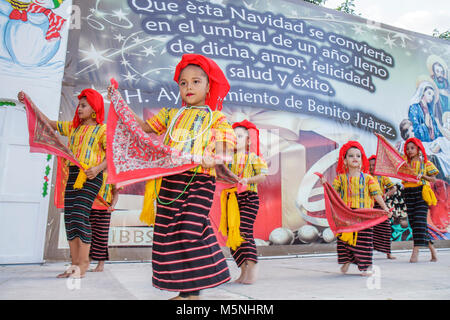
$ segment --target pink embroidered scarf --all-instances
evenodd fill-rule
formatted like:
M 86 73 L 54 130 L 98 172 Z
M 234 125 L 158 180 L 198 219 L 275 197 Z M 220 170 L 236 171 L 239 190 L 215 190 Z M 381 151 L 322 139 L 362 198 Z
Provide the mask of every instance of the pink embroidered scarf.
M 30 152 L 39 153 L 52 154 L 66 159 L 81 168 L 81 164 L 77 161 L 71 151 L 59 138 L 51 126 L 42 116 L 40 112 L 36 112 L 29 101 L 25 97 L 25 105 L 28 125 L 29 137 Z
M 382 135 L 376 134 L 378 139 L 377 150 L 374 173 L 376 175 L 383 176 L 387 176 L 400 179 L 407 181 L 414 182 L 418 181 L 416 177 L 417 176 L 412 168 L 408 164 L 407 162 L 399 153 Z
M 30 152 L 37 153 L 51 154 L 58 157 L 57 174 L 55 185 L 54 199 L 54 203 L 57 208 L 64 208 L 64 194 L 68 176 L 68 166 L 64 164 L 62 158 L 66 159 L 76 165 L 82 170 L 83 168 L 79 162 L 74 156 L 70 149 L 64 144 L 48 122 L 42 116 L 40 112 L 35 110 L 29 101 L 25 97 L 25 106 L 27 118 L 29 137 Z M 101 196 L 97 195 L 93 205 L 93 209 L 103 209 L 109 206 Z
M 108 175 L 108 183 L 115 183 L 119 187 L 136 182 L 153 179 L 178 173 L 188 170 L 198 165 L 199 161 L 195 161 L 190 154 L 182 153 L 163 144 L 162 137 L 155 134 L 148 134 L 144 132 L 135 119 L 134 115 L 117 90 L 118 86 L 114 79 L 110 80 L 115 86 L 111 98 L 111 104 L 108 112 L 107 129 L 107 153 Z

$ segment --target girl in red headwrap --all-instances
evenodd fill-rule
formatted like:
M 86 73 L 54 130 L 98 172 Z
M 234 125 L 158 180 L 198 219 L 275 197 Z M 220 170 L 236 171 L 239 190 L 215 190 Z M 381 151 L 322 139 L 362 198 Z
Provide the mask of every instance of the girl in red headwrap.
M 414 245 L 412 254 L 410 260 L 411 263 L 417 262 L 420 247 L 429 247 L 431 254 L 431 261 L 437 261 L 436 251 L 428 234 L 427 219 L 428 210 L 430 205 L 436 205 L 436 198 L 429 184 L 436 181 L 435 177 L 439 172 L 433 163 L 428 160 L 424 147 L 419 139 L 413 137 L 406 140 L 404 147 L 404 153 L 407 159 L 408 164 L 416 171 L 418 183 L 403 181 L 405 202 L 407 207 L 408 220 L 413 232 L 413 237 Z
M 117 192 L 114 193 L 115 200 L 112 192 L 113 186 L 106 184 L 106 174 L 102 173 L 106 166 L 106 127 L 104 123 L 104 109 L 103 98 L 100 93 L 92 89 L 85 89 L 78 96 L 79 102 L 72 121 L 54 121 L 49 119 L 42 113 L 24 92 L 19 92 L 18 97 L 21 102 L 26 98 L 37 112 L 41 113 L 48 124 L 62 135 L 68 137 L 68 146 L 74 156 L 86 170 L 80 170 L 80 168 L 70 163 L 68 165 L 68 178 L 64 190 L 64 217 L 66 233 L 72 261 L 72 266 L 62 274 L 58 275 L 59 278 L 66 278 L 70 276 L 83 277 L 89 266 L 89 256 L 93 231 L 91 227 L 90 219 L 93 203 L 99 194 L 107 203 L 116 202 Z M 105 203 L 100 213 L 111 211 L 113 207 L 107 207 Z
M 178 83 L 182 104 L 182 108 L 162 108 L 156 115 L 145 121 L 135 115 L 136 120 L 143 130 L 148 133 L 164 134 L 164 143 L 173 148 L 193 155 L 199 165 L 188 171 L 164 177 L 158 181 L 147 183 L 146 190 L 152 188 L 157 190 L 157 207 L 154 225 L 154 234 L 152 251 L 153 285 L 160 289 L 180 292 L 176 299 L 198 299 L 200 290 L 217 286 L 230 280 L 230 276 L 226 261 L 210 223 L 209 216 L 215 189 L 215 165 L 222 162 L 227 153 L 231 157 L 236 141 L 234 131 L 221 111 L 222 101 L 230 88 L 226 78 L 219 66 L 209 58 L 196 54 L 184 54 L 175 71 L 174 80 Z M 147 202 L 144 198 L 144 209 Z
M 381 191 L 378 182 L 372 176 L 368 174 L 369 168 L 369 162 L 365 154 L 363 147 L 356 141 L 349 141 L 341 147 L 336 171 L 338 175 L 334 180 L 333 187 L 340 195 L 341 199 L 351 208 L 373 208 L 375 200 L 386 213 L 388 215 L 392 215 L 383 200 Z M 357 232 L 342 233 L 338 235 L 337 243 L 338 263 L 342 265 L 341 269 L 342 273 L 346 273 L 351 263 L 355 263 L 363 275 L 369 275 L 368 269 L 372 264 L 372 255 L 373 251 L 372 238 L 372 228 L 368 228 Z
M 257 253 L 253 233 L 253 228 L 259 207 L 259 199 L 257 191 L 257 184 L 262 183 L 265 179 L 268 172 L 267 164 L 261 156 L 259 150 L 259 132 L 255 125 L 247 120 L 232 124 L 235 132 L 237 140 L 236 149 L 232 162 L 229 166 L 230 171 L 234 174 L 237 179 L 236 183 L 242 184 L 245 188 L 244 192 L 235 191 L 239 212 L 239 233 L 242 237 L 237 247 L 231 244 L 230 251 L 236 263 L 241 270 L 241 276 L 235 281 L 238 283 L 251 284 L 256 281 L 257 274 L 256 270 L 257 258 Z
M 373 227 L 373 243 L 374 249 L 381 252 L 386 253 L 388 259 L 396 259 L 391 252 L 391 222 L 389 218 L 381 223 Z M 383 196 L 383 200 L 392 195 L 397 191 L 397 188 L 388 176 L 375 176 L 374 173 L 375 168 L 376 156 L 372 155 L 368 160 L 370 165 L 369 173 L 376 179 L 380 187 Z M 375 204 L 374 208 L 380 208 L 378 204 Z M 386 194 L 384 190 L 388 190 Z

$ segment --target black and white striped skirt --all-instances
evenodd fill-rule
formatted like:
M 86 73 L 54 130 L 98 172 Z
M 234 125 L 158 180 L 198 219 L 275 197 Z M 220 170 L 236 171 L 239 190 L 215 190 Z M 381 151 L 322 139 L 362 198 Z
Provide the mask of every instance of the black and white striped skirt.
M 423 185 L 418 187 L 404 188 L 403 194 L 405 198 L 405 202 L 407 209 L 408 220 L 410 225 L 413 232 L 413 238 L 414 246 L 419 246 L 426 247 L 430 242 L 430 237 L 428 233 L 427 215 L 429 209 L 428 205 L 424 200 L 422 195 L 422 191 Z
M 387 254 L 391 254 L 391 222 L 389 218 L 384 221 L 373 227 L 373 249 Z M 373 208 L 382 209 L 377 203 Z
M 241 245 L 235 250 L 230 250 L 231 253 L 239 268 L 246 260 L 257 262 L 257 252 L 254 237 L 254 225 L 259 207 L 259 198 L 257 192 L 246 191 L 245 192 L 237 194 L 240 216 L 240 233 L 244 240 Z
M 110 223 L 111 217 L 111 213 L 106 210 L 91 209 L 90 219 L 92 234 L 92 238 L 89 256 L 94 260 L 99 261 L 109 260 L 109 255 L 108 246 Z
M 212 204 L 215 188 L 215 178 L 205 174 L 197 173 L 193 180 L 179 199 L 170 204 L 162 204 L 158 202 L 155 222 L 152 255 L 153 278 L 153 285 L 157 288 L 170 291 L 186 292 L 200 290 L 217 286 L 230 280 L 229 270 L 226 261 L 210 223 L 209 214 Z M 167 203 L 177 198 L 186 187 L 192 178 L 193 172 L 187 171 L 182 173 L 163 178 L 159 195 L 160 200 Z
M 91 229 L 91 225 L 89 219 L 93 203 L 101 187 L 103 179 L 103 173 L 99 173 L 93 180 L 87 179 L 82 189 L 72 189 L 77 177 L 80 169 L 75 166 L 69 166 L 69 175 L 64 196 L 64 217 L 67 239 L 69 241 L 73 241 L 77 236 L 83 243 L 91 243 L 91 238 L 92 234 Z
M 337 243 L 338 263 L 341 264 L 351 263 L 356 264 L 360 271 L 367 271 L 372 264 L 373 248 L 373 229 L 371 228 L 358 231 L 356 246 L 352 246 L 338 238 Z

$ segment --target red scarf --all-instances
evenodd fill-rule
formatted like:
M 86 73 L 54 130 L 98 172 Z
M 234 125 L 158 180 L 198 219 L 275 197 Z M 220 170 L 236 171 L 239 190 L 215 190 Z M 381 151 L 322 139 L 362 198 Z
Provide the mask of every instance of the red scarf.
M 28 124 L 29 138 L 30 152 L 37 153 L 48 153 L 65 158 L 81 168 L 81 164 L 77 161 L 71 151 L 59 138 L 55 132 L 42 116 L 40 112 L 36 112 L 29 101 L 25 97 L 25 106 Z
M 396 148 L 391 145 L 382 135 L 376 134 L 377 138 L 378 138 L 376 159 L 374 173 L 376 175 L 383 176 L 387 176 L 400 179 L 407 181 L 414 182 L 418 182 L 417 175 L 414 171 L 408 164 L 405 160 L 399 153 Z
M 354 209 L 350 208 L 346 205 L 332 186 L 327 182 L 323 184 L 324 189 L 325 207 L 327 220 L 331 229 L 335 234 L 340 233 L 355 232 L 369 228 L 378 224 L 384 221 L 388 218 L 384 210 L 363 208 Z M 316 172 L 315 174 L 322 178 L 321 174 Z
M 111 97 L 111 104 L 108 112 L 107 129 L 107 152 L 108 174 L 108 183 L 116 183 L 118 187 L 137 182 L 159 178 L 165 176 L 183 172 L 192 168 L 198 165 L 193 162 L 192 156 L 173 149 L 167 146 L 162 143 L 162 136 L 158 136 L 154 134 L 148 134 L 144 132 L 135 119 L 133 114 L 117 89 L 119 84 L 112 78 L 111 82 L 114 86 L 115 90 L 113 90 Z
M 29 135 L 30 152 L 56 155 L 58 158 L 57 174 L 55 186 L 54 200 L 56 208 L 64 208 L 64 194 L 68 176 L 68 166 L 63 163 L 63 158 L 68 160 L 83 170 L 82 166 L 74 156 L 71 151 L 59 138 L 48 122 L 44 119 L 40 113 L 35 111 L 30 102 L 25 97 L 25 105 Z M 93 205 L 93 209 L 102 209 L 109 206 L 98 194 Z

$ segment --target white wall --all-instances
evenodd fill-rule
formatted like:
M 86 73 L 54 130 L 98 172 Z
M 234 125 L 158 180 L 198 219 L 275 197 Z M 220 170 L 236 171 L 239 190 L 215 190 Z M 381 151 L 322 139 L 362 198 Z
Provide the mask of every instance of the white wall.
M 56 14 L 66 19 L 61 34 L 61 39 L 51 42 L 43 38 L 49 22 L 40 14 L 28 14 L 28 22 L 12 21 L 6 18 L 11 9 L 6 1 L 0 2 L 0 84 L 0 102 L 9 99 L 16 100 L 18 106 L 0 106 L 0 264 L 17 263 L 38 263 L 43 261 L 48 209 L 53 202 L 49 197 L 53 171 L 53 160 L 47 162 L 47 154 L 29 153 L 27 121 L 25 111 L 17 99 L 17 93 L 23 89 L 50 119 L 58 119 L 60 105 L 61 89 L 70 19 L 71 0 L 67 0 L 58 8 L 51 10 Z M 50 166 L 48 194 L 42 195 L 46 165 Z

